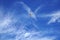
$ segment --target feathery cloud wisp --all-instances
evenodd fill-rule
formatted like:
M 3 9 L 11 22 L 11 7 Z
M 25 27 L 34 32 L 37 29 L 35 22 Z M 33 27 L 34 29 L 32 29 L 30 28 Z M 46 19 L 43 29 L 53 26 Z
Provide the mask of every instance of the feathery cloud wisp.
M 38 15 L 38 17 L 49 18 L 51 18 L 48 22 L 47 24 L 56 23 L 54 22 L 59 22 L 60 20 L 60 11 L 56 11 L 50 14 L 45 14 L 41 15 L 43 14 Z
M 49 16 L 51 16 L 51 18 L 49 22 L 48 20 L 48 24 L 53 23 L 59 20 L 60 20 L 60 11 L 56 12 L 55 12 Z
M 27 11 L 29 16 L 34 19 L 36 20 L 37 19 L 37 15 L 36 15 L 38 11 L 41 7 L 40 6 L 33 12 L 30 7 L 25 4 L 24 2 L 20 2 L 25 10 Z
M 34 30 L 32 28 L 33 32 L 30 32 L 30 31 L 29 32 L 24 29 L 23 26 L 26 27 L 24 24 L 26 24 L 26 23 L 23 23 L 23 26 L 19 26 L 20 24 L 17 23 L 21 20 L 19 19 L 19 21 L 15 22 L 15 21 L 18 20 L 16 17 L 16 20 L 15 19 L 13 19 L 14 20 L 14 23 L 12 22 L 11 18 L 8 18 L 8 19 L 4 17 L 4 20 L 0 23 L 0 28 L 2 29 L 0 31 L 1 34 L 15 35 L 14 38 L 8 38 L 8 36 L 6 35 L 5 40 L 54 40 L 55 39 L 55 37 L 51 37 L 50 35 L 49 37 L 43 35 L 46 35 L 46 32 L 43 31 L 41 32 L 39 31 L 39 32 L 37 32 Z M 35 13 L 33 11 L 31 11 L 31 9 L 23 3 L 22 4 L 24 8 L 28 13 L 33 18 L 35 19 L 36 17 Z M 37 25 L 33 23 L 32 25 L 37 28 Z M 16 25 L 15 24 L 16 28 L 12 25 L 16 23 Z M 36 9 L 36 13 L 40 8 Z M 9 24 L 12 24 L 10 27 Z M 4 29 L 6 25 L 6 29 Z M 4 38 L 0 38 L 4 40 Z M 16 26 L 18 24 L 18 26 Z M 19 28 L 17 29 L 17 27 Z M 1 35 L 4 36 L 4 35 Z M 21 15 L 21 16 L 23 16 Z M 14 12 L 15 12 L 15 11 Z M 8 17 L 8 16 L 7 16 Z M 13 23 L 13 24 L 12 23 Z M 2 27 L 1 27 L 2 26 Z M 8 27 L 7 26 L 8 26 Z

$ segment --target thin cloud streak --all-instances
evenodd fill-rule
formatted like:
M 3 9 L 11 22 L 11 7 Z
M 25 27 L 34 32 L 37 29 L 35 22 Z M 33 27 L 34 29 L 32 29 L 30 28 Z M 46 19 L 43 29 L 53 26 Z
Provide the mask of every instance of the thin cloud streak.
M 38 17 L 43 18 L 51 18 L 47 23 L 47 24 L 56 23 L 54 22 L 59 22 L 60 20 L 60 11 L 56 11 L 54 12 L 50 14 L 51 13 L 47 14 L 45 14 L 41 15 L 43 14 L 38 15 Z
M 55 39 L 55 36 L 52 37 L 52 36 L 47 37 L 47 36 L 43 36 L 49 33 L 47 30 L 46 32 L 42 31 L 40 32 L 39 30 L 37 33 L 34 29 L 33 31 L 29 32 L 23 28 L 26 27 L 25 25 L 28 25 L 25 23 L 21 25 L 19 24 L 18 26 L 16 26 L 17 24 L 15 26 L 13 24 L 18 23 L 18 21 L 15 20 L 18 20 L 18 19 L 14 19 L 14 18 L 12 19 L 12 18 L 10 18 L 10 16 L 7 16 L 9 18 L 3 17 L 5 19 L 0 23 L 1 25 L 0 26 L 1 29 L 0 29 L 0 34 L 11 34 L 11 35 L 15 35 L 14 38 L 10 38 L 10 39 L 8 38 L 8 39 L 6 39 L 6 36 L 4 40 L 54 40 Z M 21 3 L 23 5 L 23 7 L 26 7 L 24 8 L 33 19 L 36 19 L 36 15 L 35 15 L 35 12 L 37 12 L 40 9 L 40 7 L 37 8 L 35 12 L 32 12 L 31 9 L 23 3 Z M 34 27 L 38 28 L 38 26 L 34 22 L 32 24 Z M 17 29 L 17 27 L 20 27 Z M 4 35 L 1 35 L 4 36 Z M 15 21 L 13 22 L 13 21 Z M 12 24 L 10 25 L 10 24 Z M 3 26 L 1 27 L 1 26 Z M 15 12 L 15 11 L 14 11 Z M 8 13 L 7 13 L 8 14 Z M 20 21 L 20 20 L 19 20 Z M 20 26 L 19 25 L 20 25 Z M 5 27 L 6 26 L 6 27 Z M 51 33 L 51 32 L 50 32 Z M 7 35 L 6 35 L 7 36 Z M 2 39 L 2 38 L 1 38 Z
M 36 16 L 34 12 L 32 12 L 32 11 L 24 2 L 20 2 L 24 8 L 28 13 L 29 16 L 35 19 L 36 19 Z
M 40 6 L 33 12 L 30 7 L 25 4 L 24 2 L 20 2 L 25 10 L 27 11 L 29 16 L 34 19 L 37 20 L 37 15 L 36 15 L 38 11 L 41 7 Z
M 51 18 L 52 17 L 48 23 L 49 24 L 57 22 L 59 19 L 60 21 L 59 17 L 60 19 L 60 11 L 56 12 L 53 13 L 55 14 L 51 14 Z

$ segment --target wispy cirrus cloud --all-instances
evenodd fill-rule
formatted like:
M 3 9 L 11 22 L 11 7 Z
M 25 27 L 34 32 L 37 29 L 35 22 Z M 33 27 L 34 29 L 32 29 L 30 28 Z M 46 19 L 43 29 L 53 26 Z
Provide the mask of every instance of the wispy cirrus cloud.
M 57 22 L 60 22 L 60 11 L 55 11 L 53 12 L 50 14 L 51 13 L 47 14 L 43 14 L 42 16 L 42 14 L 37 17 L 49 18 L 50 18 L 48 22 L 46 23 L 49 24 Z
M 16 26 L 19 27 L 19 29 L 15 28 L 13 25 L 10 25 L 10 24 L 13 24 L 12 20 L 13 21 L 9 16 L 7 16 L 8 17 L 8 19 L 6 17 L 3 17 L 5 19 L 2 21 L 2 26 L 4 27 L 2 29 L 0 29 L 0 34 L 5 34 L 5 35 L 2 35 L 2 37 L 1 40 L 54 40 L 55 39 L 55 36 L 53 36 L 51 37 L 49 36 L 48 38 L 47 36 L 43 36 L 47 34 L 48 31 L 47 32 L 42 31 L 40 32 L 40 31 L 37 32 L 37 31 L 35 31 L 34 30 L 29 32 L 29 31 L 25 30 L 24 27 L 26 27 L 24 24 L 22 26 L 21 25 L 20 26 Z M 8 35 L 16 35 L 13 38 L 8 38 Z M 32 24 L 37 27 L 36 24 Z M 14 22 L 14 24 L 18 22 Z M 7 36 L 6 34 L 8 34 Z M 15 21 L 16 19 L 14 20 Z M 7 26 L 5 27 L 5 26 Z M 1 26 L 1 25 L 0 25 Z M 0 27 L 1 28 L 1 27 Z M 49 33 L 48 34 L 49 34 Z M 12 37 L 12 36 L 11 37 Z
M 35 14 L 31 9 L 31 8 L 27 6 L 24 2 L 20 2 L 25 10 L 27 11 L 29 16 L 35 19 L 36 19 L 36 15 Z
M 55 36 L 50 36 L 48 37 L 48 36 L 46 36 L 46 34 L 52 33 L 47 31 L 46 32 L 41 30 L 37 32 L 37 31 L 34 30 L 32 29 L 32 31 L 28 31 L 23 28 L 26 27 L 26 25 L 31 25 L 23 22 L 24 23 L 20 22 L 21 21 L 21 19 L 23 19 L 23 18 L 20 19 L 20 18 L 19 19 L 15 18 L 15 16 L 14 17 L 9 17 L 12 15 L 8 16 L 6 15 L 6 17 L 3 16 L 2 18 L 3 18 L 2 21 L 0 22 L 0 34 L 16 35 L 14 37 L 11 38 L 7 38 L 10 37 L 11 37 L 6 35 L 4 36 L 4 35 L 2 35 L 2 37 L 1 40 L 55 40 L 56 37 Z M 36 14 L 35 13 L 41 8 L 39 7 L 36 9 L 36 11 L 34 12 L 24 2 L 21 2 L 22 5 L 23 5 L 24 8 L 28 12 L 28 14 L 31 18 L 36 19 Z M 31 22 L 33 26 L 36 28 L 38 28 L 38 26 L 34 22 Z M 21 16 L 24 16 L 25 17 L 24 15 L 18 16 L 21 17 Z M 12 12 L 12 13 L 14 12 L 15 13 L 15 11 Z M 20 23 L 18 23 L 19 21 Z M 22 23 L 21 25 L 20 23 Z M 17 27 L 19 28 L 17 29 Z M 18 25 L 18 26 L 15 25 Z M 24 20 L 26 20 L 24 19 Z M 18 20 L 20 20 L 18 21 Z M 10 11 L 9 11 L 10 12 Z M 8 13 L 7 13 L 8 14 Z M 17 15 L 16 15 L 17 16 Z M 16 21 L 17 20 L 17 21 Z M 25 25 L 26 24 L 26 25 Z M 30 27 L 30 26 L 29 26 Z M 45 36 L 44 36 L 45 35 Z
M 21 5 L 22 3 L 23 8 L 27 11 L 29 16 L 34 19 L 37 20 L 37 15 L 36 15 L 39 9 L 40 9 L 44 6 L 39 6 L 38 9 L 37 7 L 35 11 L 32 11 L 30 7 L 25 4 L 24 2 L 20 2 Z
M 48 24 L 56 22 L 58 22 L 59 19 L 60 21 L 60 11 L 57 11 L 53 13 L 50 15 L 51 18 L 49 22 L 48 23 Z
M 24 33 L 19 36 L 17 36 L 16 40 L 20 40 L 18 39 L 25 40 L 55 40 L 56 37 L 54 36 L 48 37 L 46 36 L 42 36 L 45 34 L 41 35 L 43 34 L 40 34 L 40 32 L 26 32 Z M 41 36 L 38 36 L 39 35 Z

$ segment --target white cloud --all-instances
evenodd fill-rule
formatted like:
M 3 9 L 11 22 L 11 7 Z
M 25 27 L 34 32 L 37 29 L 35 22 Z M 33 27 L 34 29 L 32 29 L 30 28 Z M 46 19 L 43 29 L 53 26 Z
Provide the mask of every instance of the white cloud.
M 36 17 L 35 13 L 31 10 L 29 6 L 27 6 L 24 2 L 20 2 L 25 10 L 29 13 L 27 14 L 34 19 L 36 19 Z
M 38 6 L 35 10 L 34 13 L 38 14 L 36 13 L 41 10 L 44 6 L 45 5 L 40 5 L 42 6 Z
M 7 29 L 4 28 L 0 30 L 0 34 L 7 33 L 12 33 L 17 29 L 13 28 L 5 28 Z
M 46 37 L 43 37 L 39 38 L 32 38 L 28 40 L 54 40 L 56 38 L 50 38 Z
M 50 15 L 51 18 L 48 22 L 48 24 L 58 22 L 56 21 L 60 20 L 60 11 L 56 11 L 58 12 L 55 12 L 51 14 Z
M 33 12 L 30 7 L 25 4 L 24 2 L 20 2 L 25 10 L 27 11 L 29 16 L 34 19 L 37 20 L 37 15 L 36 15 L 38 11 L 38 10 L 42 8 L 42 6 L 40 6 Z
M 50 38 L 52 37 L 48 38 L 50 37 L 43 37 L 38 40 L 54 40 L 55 38 L 54 37 Z
M 55 40 L 57 38 L 54 36 L 43 36 L 47 34 L 42 31 L 43 32 L 33 32 L 35 31 L 29 32 L 25 31 L 21 32 L 20 30 L 20 34 L 18 31 L 18 35 L 17 33 L 15 40 Z M 24 30 L 24 29 L 23 28 L 23 30 Z
M 54 40 L 56 38 L 54 37 L 48 37 L 43 35 L 47 35 L 45 34 L 49 31 L 46 32 L 42 31 L 41 32 L 39 31 L 37 32 L 34 30 L 30 32 L 27 31 L 23 28 L 27 26 L 25 26 L 26 23 L 23 24 L 23 26 L 19 27 L 21 26 L 16 26 L 20 28 L 18 29 L 14 27 L 12 27 L 14 26 L 9 24 L 16 23 L 19 21 L 15 21 L 17 20 L 19 19 L 14 20 L 16 19 L 12 18 L 14 19 L 11 19 L 10 16 L 9 16 L 4 17 L 3 15 L 4 21 L 3 19 L 0 23 L 0 33 L 2 34 L 6 33 L 7 34 L 9 33 L 17 36 L 14 37 L 16 38 L 11 39 L 13 38 L 9 39 L 6 40 Z M 35 12 L 36 12 L 41 8 L 39 7 L 38 7 L 34 13 L 27 5 L 22 2 L 21 3 L 26 11 L 28 12 L 28 15 L 34 19 L 36 19 L 36 17 Z M 32 25 L 36 28 L 37 28 L 39 27 L 35 24 L 34 23 L 33 21 Z M 55 22 L 54 19 L 53 21 Z M 14 21 L 14 22 L 13 23 L 13 21 Z M 50 22 L 49 21 L 49 23 L 50 23 Z M 10 25 L 10 26 L 9 27 L 9 25 Z M 7 26 L 8 26 L 8 27 L 7 28 Z M 51 33 L 51 32 L 50 31 L 50 33 Z M 4 35 L 3 34 L 3 36 L 4 36 Z M 6 36 L 7 36 L 7 35 L 6 35 Z
M 11 21 L 10 19 L 4 19 L 0 24 L 0 26 L 4 26 L 9 24 Z
M 25 32 L 24 37 L 28 37 L 30 34 L 31 33 L 26 33 Z
M 54 11 L 54 12 L 47 14 L 45 14 L 41 15 L 43 14 L 38 15 L 38 17 L 49 18 L 51 18 L 48 22 L 47 24 L 55 23 L 56 22 L 60 22 L 60 11 Z

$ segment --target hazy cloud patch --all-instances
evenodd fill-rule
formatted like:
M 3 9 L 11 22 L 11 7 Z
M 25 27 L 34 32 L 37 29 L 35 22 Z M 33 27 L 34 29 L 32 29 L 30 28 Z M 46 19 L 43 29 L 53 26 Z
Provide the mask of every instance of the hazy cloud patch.
M 10 15 L 15 13 L 15 11 L 12 12 L 9 11 L 6 13 L 6 16 L 5 16 L 2 14 L 3 11 L 1 11 L 1 13 L 0 13 L 2 15 L 2 17 L 0 16 L 2 20 L 0 20 L 0 36 L 1 34 L 5 34 L 5 35 L 2 35 L 2 38 L 0 38 L 1 40 L 55 40 L 55 36 L 49 36 L 49 37 L 46 36 L 46 34 L 52 33 L 49 31 L 48 30 L 42 31 L 41 29 L 40 31 L 36 31 L 32 29 L 32 31 L 28 31 L 24 29 L 26 27 L 26 25 L 29 25 L 32 24 L 35 28 L 38 29 L 38 27 L 37 24 L 35 24 L 35 22 L 32 22 L 32 21 L 35 21 L 33 20 L 31 21 L 31 23 L 29 24 L 26 21 L 28 17 L 30 20 L 32 17 L 33 19 L 37 19 L 37 15 L 35 14 L 41 8 L 39 7 L 36 9 L 36 11 L 34 12 L 24 2 L 20 2 L 22 4 L 23 7 L 28 13 L 30 15 L 25 18 L 24 14 L 20 16 L 16 15 L 16 17 L 14 15 Z M 52 17 L 52 19 L 50 21 L 48 21 L 48 24 L 49 24 L 56 21 L 56 20 L 59 19 L 60 16 L 59 14 L 60 12 L 58 12 L 58 15 L 56 14 L 49 15 L 47 17 Z M 11 38 L 8 38 L 9 36 L 8 35 L 15 35 L 14 37 Z M 21 19 L 23 19 L 24 21 L 21 22 Z M 30 19 L 29 17 L 31 17 Z M 8 34 L 7 36 L 6 34 Z M 21 17 L 23 17 L 21 18 Z M 55 17 L 57 17 L 55 18 Z M 53 32 L 53 33 L 55 33 Z M 7 15 L 8 14 L 8 15 Z M 45 15 L 46 16 L 46 15 Z M 2 18 L 3 18 L 3 19 Z M 23 18 L 24 18 L 24 19 Z M 25 20 L 26 19 L 26 20 Z M 29 26 L 30 27 L 30 26 Z M 0 37 L 1 37 L 1 36 Z

